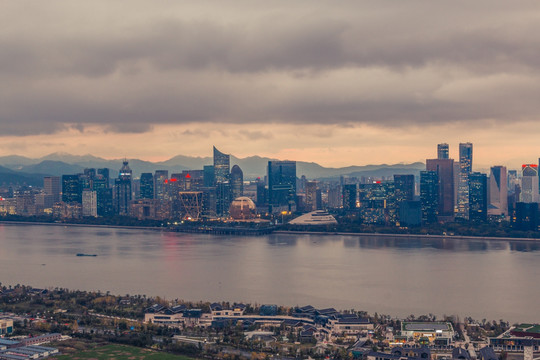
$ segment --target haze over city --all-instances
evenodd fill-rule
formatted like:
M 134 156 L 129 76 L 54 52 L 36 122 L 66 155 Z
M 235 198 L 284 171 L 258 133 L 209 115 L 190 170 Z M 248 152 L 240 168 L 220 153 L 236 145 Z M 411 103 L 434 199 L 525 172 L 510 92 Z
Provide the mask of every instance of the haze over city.
M 269 3 L 242 1 L 224 4 L 218 1 L 149 3 L 145 1 L 68 3 L 57 1 L 40 2 L 15 1 L 1 4 L 0 77 L 2 84 L 0 114 L 0 154 L 37 157 L 59 151 L 82 155 L 88 153 L 107 158 L 129 157 L 157 161 L 177 155 L 210 156 L 211 144 L 239 157 L 254 155 L 317 162 L 325 166 L 338 166 L 422 161 L 434 156 L 433 148 L 440 142 L 451 143 L 451 156 L 457 159 L 457 143 L 475 143 L 475 167 L 487 168 L 495 163 L 512 167 L 537 160 L 540 150 L 537 143 L 540 86 L 539 57 L 540 9 L 536 1 L 513 3 L 504 1 L 375 3 L 361 2 L 298 2 L 276 1 Z

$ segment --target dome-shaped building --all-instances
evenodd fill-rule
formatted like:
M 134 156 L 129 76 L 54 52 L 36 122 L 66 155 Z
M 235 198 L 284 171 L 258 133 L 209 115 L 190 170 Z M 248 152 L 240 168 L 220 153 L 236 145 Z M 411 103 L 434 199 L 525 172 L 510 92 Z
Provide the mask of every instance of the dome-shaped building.
M 250 198 L 246 197 L 238 197 L 232 201 L 229 211 L 230 217 L 236 220 L 245 220 L 254 219 L 256 216 L 256 206 L 254 202 Z

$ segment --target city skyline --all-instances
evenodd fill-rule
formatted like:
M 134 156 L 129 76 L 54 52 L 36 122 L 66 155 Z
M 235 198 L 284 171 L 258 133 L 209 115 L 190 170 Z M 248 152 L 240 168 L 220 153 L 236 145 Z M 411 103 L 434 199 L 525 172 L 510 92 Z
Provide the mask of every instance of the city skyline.
M 540 86 L 537 57 L 538 7 L 535 2 L 522 2 L 518 6 L 501 1 L 469 3 L 391 3 L 343 2 L 339 7 L 330 2 L 275 2 L 262 4 L 242 1 L 224 6 L 221 2 L 152 4 L 136 1 L 129 5 L 94 2 L 67 6 L 62 2 L 32 3 L 32 12 L 24 1 L 1 4 L 3 53 L 0 57 L 0 79 L 4 85 L 0 110 L 0 156 L 16 154 L 33 157 L 59 151 L 108 157 L 112 154 L 161 161 L 178 154 L 208 156 L 211 144 L 239 157 L 258 155 L 282 160 L 315 161 L 325 166 L 339 166 L 422 161 L 436 156 L 432 150 L 437 143 L 450 143 L 450 156 L 457 160 L 457 143 L 475 143 L 475 166 L 488 169 L 492 164 L 516 168 L 521 164 L 534 162 L 540 153 L 536 138 L 540 130 L 538 97 Z

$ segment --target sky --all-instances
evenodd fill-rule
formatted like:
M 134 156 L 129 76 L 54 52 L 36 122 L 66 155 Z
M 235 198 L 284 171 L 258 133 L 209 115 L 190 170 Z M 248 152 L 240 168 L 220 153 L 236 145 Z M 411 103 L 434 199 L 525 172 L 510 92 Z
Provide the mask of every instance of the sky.
M 501 165 L 516 167 L 522 163 L 536 163 L 540 154 L 540 2 L 536 1 L 339 1 L 160 1 L 33 1 L 0 1 L 0 156 L 14 154 L 37 157 L 56 152 L 116 158 L 125 157 L 159 161 L 178 155 L 211 156 L 213 146 L 239 157 L 255 155 L 315 162 L 331 167 L 385 163 L 410 163 L 436 157 L 436 143 L 450 143 L 450 155 L 457 159 L 459 142 L 474 143 L 474 168 Z

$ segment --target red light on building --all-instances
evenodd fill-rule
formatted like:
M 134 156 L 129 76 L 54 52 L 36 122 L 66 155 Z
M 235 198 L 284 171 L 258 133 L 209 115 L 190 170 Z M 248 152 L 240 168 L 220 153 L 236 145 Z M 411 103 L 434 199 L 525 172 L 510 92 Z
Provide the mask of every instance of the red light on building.
M 539 166 L 536 164 L 523 164 L 522 166 L 522 170 L 523 169 L 527 167 L 537 168 Z
M 168 182 L 167 178 L 166 180 L 165 178 L 164 183 L 167 184 Z
M 178 180 L 176 178 L 172 178 L 168 181 L 172 182 L 176 182 Z
M 185 178 L 190 179 L 191 177 L 189 173 L 185 176 Z
M 375 181 L 376 184 L 381 184 L 381 181 Z

